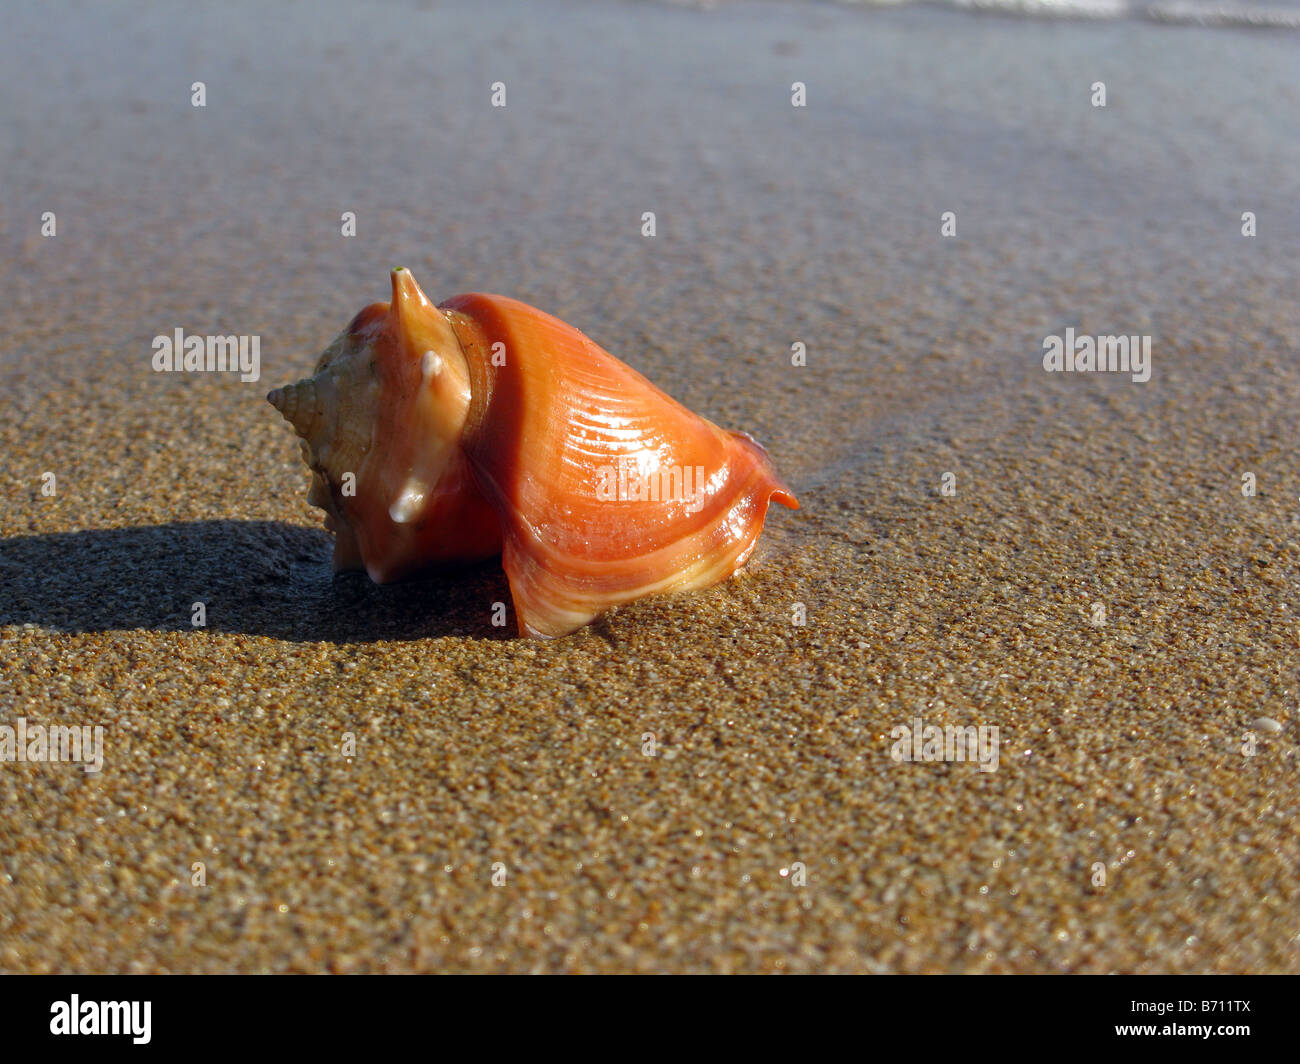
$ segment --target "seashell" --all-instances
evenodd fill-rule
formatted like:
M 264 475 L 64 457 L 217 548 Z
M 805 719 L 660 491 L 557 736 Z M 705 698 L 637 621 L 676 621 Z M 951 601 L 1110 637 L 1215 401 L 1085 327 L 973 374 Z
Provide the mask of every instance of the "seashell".
M 325 525 L 336 534 L 334 569 L 363 568 L 378 584 L 400 579 L 429 566 L 502 557 L 522 635 L 549 638 L 569 634 L 608 609 L 647 595 L 702 589 L 729 578 L 752 555 L 771 499 L 797 510 L 798 502 L 777 476 L 763 448 L 745 433 L 724 431 L 681 405 L 574 328 L 540 310 L 504 296 L 470 293 L 433 306 L 404 267 L 392 271 L 392 301 L 366 306 L 322 355 L 311 378 L 270 392 L 268 399 L 294 427 L 313 473 L 309 502 L 326 511 Z

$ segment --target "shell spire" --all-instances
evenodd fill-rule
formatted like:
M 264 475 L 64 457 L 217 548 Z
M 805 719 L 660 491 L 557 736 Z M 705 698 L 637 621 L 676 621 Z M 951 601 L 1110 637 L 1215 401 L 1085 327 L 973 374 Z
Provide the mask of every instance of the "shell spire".
M 275 389 L 268 394 L 267 399 L 293 427 L 298 434 L 305 439 L 309 436 L 319 412 L 314 381 L 309 377 L 294 384 L 288 385 Z

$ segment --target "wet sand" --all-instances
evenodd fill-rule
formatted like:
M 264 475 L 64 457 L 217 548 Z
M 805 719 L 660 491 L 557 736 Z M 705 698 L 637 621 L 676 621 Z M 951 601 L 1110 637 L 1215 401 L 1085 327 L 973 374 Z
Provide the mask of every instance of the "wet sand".
M 144 3 L 112 13 L 19 7 L 0 51 L 3 278 L 9 302 L 0 361 L 0 724 L 103 725 L 104 766 L 0 763 L 0 970 L 11 972 L 507 971 L 1275 972 L 1300 970 L 1297 809 L 1300 319 L 1293 254 L 1300 236 L 1300 82 L 1290 38 L 1146 24 L 1036 24 L 927 10 L 878 12 L 760 3 L 704 12 L 641 4 L 470 7 L 391 4 L 324 19 L 304 4 L 180 14 Z M 499 290 L 558 313 L 705 416 L 763 439 L 804 508 L 772 511 L 757 557 L 743 575 L 712 591 L 632 604 L 557 642 L 523 642 L 489 621 L 508 588 L 497 565 L 379 589 L 357 574 L 335 579 L 296 443 L 264 393 L 303 374 L 358 308 L 387 294 L 387 269 L 405 263 L 431 296 Z M 175 330 L 260 335 L 261 380 L 152 372 L 151 338 Z M 1064 331 L 1150 335 L 1153 377 L 1043 372 L 1042 341 Z M 924 723 L 999 728 L 997 771 L 966 763 L 894 761 L 892 729 Z M 795 80 L 807 83 L 808 107 L 790 107 Z M 357 236 L 340 235 L 341 212 L 357 213 Z

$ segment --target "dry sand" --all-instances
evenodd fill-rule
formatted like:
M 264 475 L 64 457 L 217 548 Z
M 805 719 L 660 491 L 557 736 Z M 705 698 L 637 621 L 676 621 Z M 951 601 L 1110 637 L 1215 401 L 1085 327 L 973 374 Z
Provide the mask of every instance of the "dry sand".
M 1300 970 L 1298 404 L 1299 75 L 1290 38 L 1142 25 L 1039 25 L 946 13 L 745 5 L 705 13 L 631 4 L 500 7 L 377 5 L 364 16 L 296 5 L 179 13 L 143 4 L 65 16 L 20 6 L 1 44 L 4 319 L 0 437 L 0 723 L 103 725 L 105 766 L 0 764 L 0 970 L 47 971 L 1293 971 Z M 386 589 L 329 574 L 329 549 L 292 436 L 262 396 L 298 375 L 401 262 L 438 298 L 469 289 L 509 292 L 569 319 L 702 414 L 764 439 L 804 509 L 772 512 L 759 556 L 745 574 L 712 592 L 633 604 L 556 643 L 521 642 L 488 622 L 507 585 L 495 565 Z M 150 340 L 175 329 L 261 335 L 262 381 L 152 373 Z M 1042 372 L 1042 338 L 1065 329 L 1152 335 L 1152 381 Z M 998 767 L 892 761 L 890 731 L 921 713 L 927 723 L 998 727 Z M 957 211 L 958 237 L 938 236 L 942 211 Z M 507 83 L 508 107 L 490 108 L 490 81 Z M 793 80 L 809 84 L 809 107 L 789 106 Z M 1088 105 L 1095 80 L 1108 81 L 1108 107 Z M 358 213 L 358 236 L 339 235 L 343 210 Z M 39 236 L 44 210 L 57 212 L 58 236 Z M 1244 210 L 1257 212 L 1259 236 L 1240 236 Z M 207 82 L 207 108 L 190 106 L 193 81 Z M 808 366 L 790 366 L 792 342 L 807 343 Z

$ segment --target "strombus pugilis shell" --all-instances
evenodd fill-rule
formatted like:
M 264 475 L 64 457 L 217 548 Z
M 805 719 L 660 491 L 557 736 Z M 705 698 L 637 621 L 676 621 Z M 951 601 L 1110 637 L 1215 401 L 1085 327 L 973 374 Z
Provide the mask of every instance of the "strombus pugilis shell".
M 759 445 L 744 433 L 726 431 L 688 410 L 573 327 L 533 307 L 505 296 L 469 293 L 433 306 L 407 269 L 392 271 L 392 301 L 366 306 L 323 354 L 312 377 L 269 393 L 268 399 L 294 426 L 314 475 L 308 501 L 326 511 L 326 526 L 336 534 L 335 569 L 363 568 L 379 584 L 401 579 L 429 566 L 501 556 L 522 635 L 548 638 L 569 634 L 612 607 L 649 595 L 702 589 L 729 578 L 752 555 L 771 499 L 797 510 L 798 504 Z

